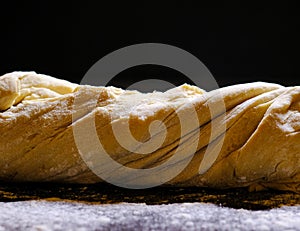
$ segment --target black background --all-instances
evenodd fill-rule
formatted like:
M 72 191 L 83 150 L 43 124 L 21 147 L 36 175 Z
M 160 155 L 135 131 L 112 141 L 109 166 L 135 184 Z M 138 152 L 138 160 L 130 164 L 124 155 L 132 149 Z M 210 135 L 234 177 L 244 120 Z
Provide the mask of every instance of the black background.
M 79 83 L 86 72 L 94 63 L 107 54 L 115 50 L 132 44 L 149 42 L 164 43 L 179 47 L 191 53 L 201 60 L 213 74 L 220 86 L 260 80 L 279 83 L 286 85 L 300 85 L 299 54 L 299 41 L 298 31 L 300 27 L 299 10 L 295 5 L 259 5 L 253 6 L 221 5 L 209 6 L 202 3 L 181 5 L 173 3 L 163 5 L 152 2 L 143 2 L 130 6 L 115 2 L 109 6 L 87 1 L 76 2 L 72 1 L 62 3 L 51 1 L 26 1 L 22 2 L 1 2 L 0 31 L 0 74 L 18 70 L 26 71 L 30 70 Z M 183 75 L 173 70 L 157 66 L 147 65 L 129 69 L 116 76 L 109 84 L 125 87 L 134 81 L 150 78 L 164 79 L 179 84 L 188 81 Z

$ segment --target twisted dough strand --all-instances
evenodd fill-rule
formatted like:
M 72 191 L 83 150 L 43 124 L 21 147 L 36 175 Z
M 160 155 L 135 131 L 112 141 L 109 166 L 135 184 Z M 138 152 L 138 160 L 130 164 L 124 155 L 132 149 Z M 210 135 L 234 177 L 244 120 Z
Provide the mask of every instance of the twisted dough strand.
M 142 169 L 152 168 L 162 164 L 175 154 L 177 147 L 183 152 L 188 152 L 191 145 L 197 142 L 197 150 L 188 166 L 178 175 L 165 184 L 173 185 L 223 188 L 238 187 L 248 187 L 252 190 L 260 190 L 264 188 L 271 188 L 300 192 L 300 87 L 287 87 L 263 82 L 235 85 L 208 92 L 189 85 L 183 85 L 163 93 L 157 92 L 146 94 L 135 91 L 127 91 L 112 87 L 103 87 L 81 86 L 47 76 L 34 73 L 17 72 L 0 76 L 0 179 L 7 181 L 49 181 L 79 183 L 92 183 L 103 181 L 92 172 L 79 154 L 73 135 L 74 126 L 84 123 L 93 115 L 98 136 L 104 148 L 115 161 L 129 168 Z M 158 130 L 151 138 L 148 127 L 155 120 L 163 121 L 167 134 L 161 146 L 147 155 L 141 154 L 140 150 L 144 148 L 142 144 L 152 139 L 159 139 L 163 130 Z M 191 107 L 195 109 L 199 124 L 197 127 L 192 127 L 182 135 L 178 113 L 183 113 Z M 127 122 L 132 135 L 139 143 L 128 143 L 130 150 L 124 148 L 116 138 L 112 126 L 118 127 L 122 133 L 122 126 Z M 211 156 L 218 146 L 220 150 L 212 166 L 202 174 L 198 171 L 205 155 Z M 218 110 L 215 115 L 211 115 L 209 106 L 217 103 L 216 95 L 222 94 L 226 111 Z M 79 107 L 74 108 L 74 98 L 81 100 Z M 212 133 L 212 122 L 221 128 Z M 210 153 L 205 153 L 209 144 L 212 148 Z M 91 102 L 97 100 L 97 108 Z M 222 130 L 223 125 L 226 129 Z

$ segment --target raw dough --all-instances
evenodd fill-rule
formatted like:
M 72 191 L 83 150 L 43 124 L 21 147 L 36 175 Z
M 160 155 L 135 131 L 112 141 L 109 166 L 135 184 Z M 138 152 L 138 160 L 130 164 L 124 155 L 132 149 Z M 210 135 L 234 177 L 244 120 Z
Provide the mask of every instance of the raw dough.
M 193 142 L 198 142 L 196 153 L 183 171 L 165 184 L 170 185 L 212 187 L 219 188 L 248 187 L 252 190 L 270 188 L 300 192 L 300 87 L 285 87 L 275 84 L 259 82 L 231 86 L 208 92 L 186 84 L 164 92 L 155 92 L 146 94 L 135 91 L 128 91 L 113 87 L 103 87 L 83 86 L 32 72 L 13 72 L 0 77 L 0 179 L 6 181 L 48 181 L 78 183 L 92 183 L 103 181 L 91 171 L 79 153 L 74 139 L 73 128 L 94 116 L 97 134 L 106 152 L 117 162 L 127 167 L 139 169 L 153 168 L 162 164 L 172 156 L 180 144 L 181 151 L 188 152 Z M 149 125 L 156 120 L 163 121 L 165 125 L 159 127 L 167 129 L 161 147 L 146 155 L 142 154 L 150 138 Z M 191 127 L 182 134 L 178 112 L 186 112 L 191 108 L 196 111 L 199 127 Z M 221 148 L 211 166 L 199 174 L 199 169 L 205 155 L 212 158 L 217 147 Z M 220 94 L 223 98 L 225 111 L 217 107 L 213 114 L 210 110 L 210 106 L 218 103 L 215 97 Z M 136 142 L 132 142 L 126 134 L 124 124 L 129 123 L 129 129 Z M 114 129 L 123 140 L 121 146 L 114 133 Z M 153 140 L 154 144 L 163 133 L 158 131 Z M 212 122 L 219 129 L 212 131 Z M 206 153 L 208 145 L 213 148 Z M 79 103 L 74 107 L 75 98 Z M 185 142 L 179 143 L 182 137 Z M 220 128 L 225 128 L 226 132 Z

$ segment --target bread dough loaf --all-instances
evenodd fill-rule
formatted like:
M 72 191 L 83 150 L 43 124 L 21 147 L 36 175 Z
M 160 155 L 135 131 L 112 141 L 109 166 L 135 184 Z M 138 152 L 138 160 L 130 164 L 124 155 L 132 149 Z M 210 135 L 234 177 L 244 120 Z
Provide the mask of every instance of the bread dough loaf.
M 111 87 L 103 87 L 83 86 L 32 72 L 13 72 L 0 77 L 0 179 L 6 181 L 48 181 L 78 183 L 93 183 L 104 181 L 92 171 L 79 151 L 74 138 L 74 127 L 84 123 L 93 116 L 98 137 L 106 152 L 117 162 L 129 168 L 146 169 L 161 165 L 173 156 L 179 146 L 182 152 L 188 152 L 193 142 L 197 142 L 197 149 L 188 165 L 176 176 L 165 184 L 170 185 L 212 187 L 217 188 L 248 187 L 252 190 L 270 188 L 300 192 L 300 87 L 285 87 L 275 84 L 259 82 L 231 86 L 208 92 L 186 84 L 163 92 L 143 93 Z M 164 139 L 160 147 L 147 155 L 142 152 L 151 137 L 149 130 L 150 123 L 157 120 L 162 122 L 165 129 Z M 191 127 L 182 134 L 178 112 L 185 112 L 193 107 L 197 116 L 197 127 Z M 216 147 L 220 147 L 212 166 L 199 173 L 199 169 L 205 155 L 213 157 Z M 217 103 L 216 96 L 221 94 L 224 101 L 224 111 L 217 108 L 213 115 L 209 106 Z M 136 142 L 132 142 L 123 131 L 127 122 L 130 130 Z M 216 128 L 224 126 L 225 130 L 217 129 L 212 132 L 213 123 Z M 79 99 L 80 103 L 74 108 L 74 102 Z M 162 136 L 163 132 L 157 132 L 156 137 Z M 122 145 L 117 137 L 122 138 Z M 207 152 L 209 146 L 213 147 Z

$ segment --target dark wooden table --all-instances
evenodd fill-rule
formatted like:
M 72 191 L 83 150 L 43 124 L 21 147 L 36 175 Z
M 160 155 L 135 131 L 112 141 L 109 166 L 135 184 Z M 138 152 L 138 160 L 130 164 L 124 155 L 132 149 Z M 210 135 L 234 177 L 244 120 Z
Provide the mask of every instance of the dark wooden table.
M 105 183 L 90 185 L 79 185 L 42 183 L 20 183 L 22 184 L 0 182 L 0 202 L 8 202 L 30 200 L 42 200 L 61 201 L 77 201 L 89 203 L 106 204 L 110 204 L 124 202 L 135 203 L 158 204 L 165 204 L 185 202 L 205 202 L 232 208 L 242 208 L 252 210 L 261 210 L 274 208 L 286 205 L 300 205 L 300 194 L 288 192 L 273 191 L 251 192 L 244 188 L 238 189 L 228 189 L 224 190 L 208 189 L 194 187 L 190 188 L 165 187 L 161 187 L 139 190 L 134 190 L 119 188 Z

